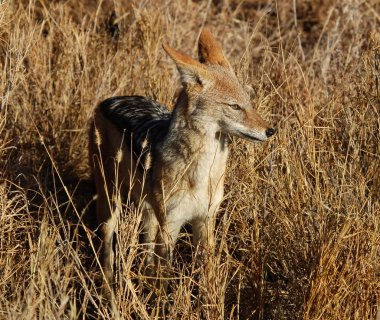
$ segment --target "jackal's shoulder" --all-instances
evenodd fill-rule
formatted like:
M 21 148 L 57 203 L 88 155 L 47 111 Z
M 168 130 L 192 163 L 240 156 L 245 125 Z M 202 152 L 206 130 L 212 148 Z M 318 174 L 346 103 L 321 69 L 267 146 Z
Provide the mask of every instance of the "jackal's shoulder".
M 118 96 L 107 99 L 100 103 L 98 107 L 102 114 L 107 119 L 117 127 L 121 133 L 132 137 L 134 147 L 137 148 L 136 152 L 139 152 L 145 140 L 151 145 L 157 144 L 159 142 L 165 137 L 168 131 L 171 117 L 171 113 L 167 108 L 167 107 L 148 97 L 138 96 Z

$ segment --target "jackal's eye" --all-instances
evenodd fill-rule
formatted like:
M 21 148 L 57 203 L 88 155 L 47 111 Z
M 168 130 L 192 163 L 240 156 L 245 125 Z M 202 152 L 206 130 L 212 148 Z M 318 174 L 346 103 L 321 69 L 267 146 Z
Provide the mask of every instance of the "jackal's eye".
M 239 106 L 241 105 L 235 104 L 229 104 L 230 107 L 235 110 L 240 110 L 243 109 Z

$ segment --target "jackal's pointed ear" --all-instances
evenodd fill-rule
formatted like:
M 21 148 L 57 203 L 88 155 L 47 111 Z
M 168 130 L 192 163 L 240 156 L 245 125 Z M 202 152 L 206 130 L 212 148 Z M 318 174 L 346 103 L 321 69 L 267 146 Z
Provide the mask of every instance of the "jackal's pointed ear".
M 232 70 L 232 68 L 230 64 L 226 58 L 221 47 L 219 43 L 213 36 L 209 29 L 205 28 L 201 32 L 198 44 L 198 50 L 199 60 L 201 63 L 215 65 L 219 65 L 223 66 Z
M 185 83 L 196 83 L 201 84 L 205 73 L 205 69 L 203 65 L 199 62 L 189 56 L 178 51 L 170 47 L 165 43 L 163 43 L 163 47 L 167 54 L 172 58 L 176 65 L 180 73 L 182 82 Z

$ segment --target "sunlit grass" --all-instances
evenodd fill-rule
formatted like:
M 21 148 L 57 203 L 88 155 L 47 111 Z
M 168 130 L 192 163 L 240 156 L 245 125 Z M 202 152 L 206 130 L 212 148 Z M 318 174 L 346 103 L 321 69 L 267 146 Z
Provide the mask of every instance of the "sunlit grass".
M 375 1 L 323 1 L 317 4 L 292 1 L 225 1 L 220 4 L 210 1 L 171 1 L 133 2 L 128 0 L 100 1 L 9 1 L 0 3 L 0 93 L 0 285 L 0 319 L 56 319 L 113 318 L 101 296 L 99 267 L 95 254 L 98 244 L 94 210 L 94 189 L 88 165 L 87 145 L 89 121 L 96 103 L 109 96 L 138 94 L 150 96 L 171 107 L 179 85 L 176 69 L 160 48 L 163 38 L 174 47 L 196 55 L 196 41 L 203 25 L 208 25 L 219 40 L 243 83 L 252 86 L 252 103 L 258 106 L 259 113 L 278 128 L 278 134 L 268 143 L 254 145 L 234 139 L 226 184 L 226 197 L 216 221 L 216 252 L 203 267 L 192 262 L 188 235 L 183 235 L 178 243 L 169 290 L 169 302 L 164 311 L 152 302 L 142 263 L 144 249 L 139 240 L 139 209 L 134 206 L 125 207 L 119 224 L 116 248 L 116 300 L 121 318 L 154 318 L 165 312 L 170 319 L 374 319 L 380 299 L 380 231 L 380 194 L 379 73 L 380 67 L 379 4 Z M 117 16 L 118 34 L 111 33 L 108 21 L 114 8 Z

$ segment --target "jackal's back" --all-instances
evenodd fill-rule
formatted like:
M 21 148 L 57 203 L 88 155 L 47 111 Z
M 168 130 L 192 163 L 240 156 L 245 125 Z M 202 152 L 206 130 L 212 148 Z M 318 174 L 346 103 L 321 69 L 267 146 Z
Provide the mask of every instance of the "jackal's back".
M 107 99 L 100 103 L 99 107 L 104 117 L 116 126 L 121 133 L 125 135 L 125 139 L 127 142 L 131 141 L 133 146 L 133 150 L 139 155 L 142 151 L 143 146 L 150 149 L 160 143 L 164 138 L 168 131 L 171 117 L 171 113 L 166 107 L 155 101 L 147 97 L 139 96 L 119 96 Z

